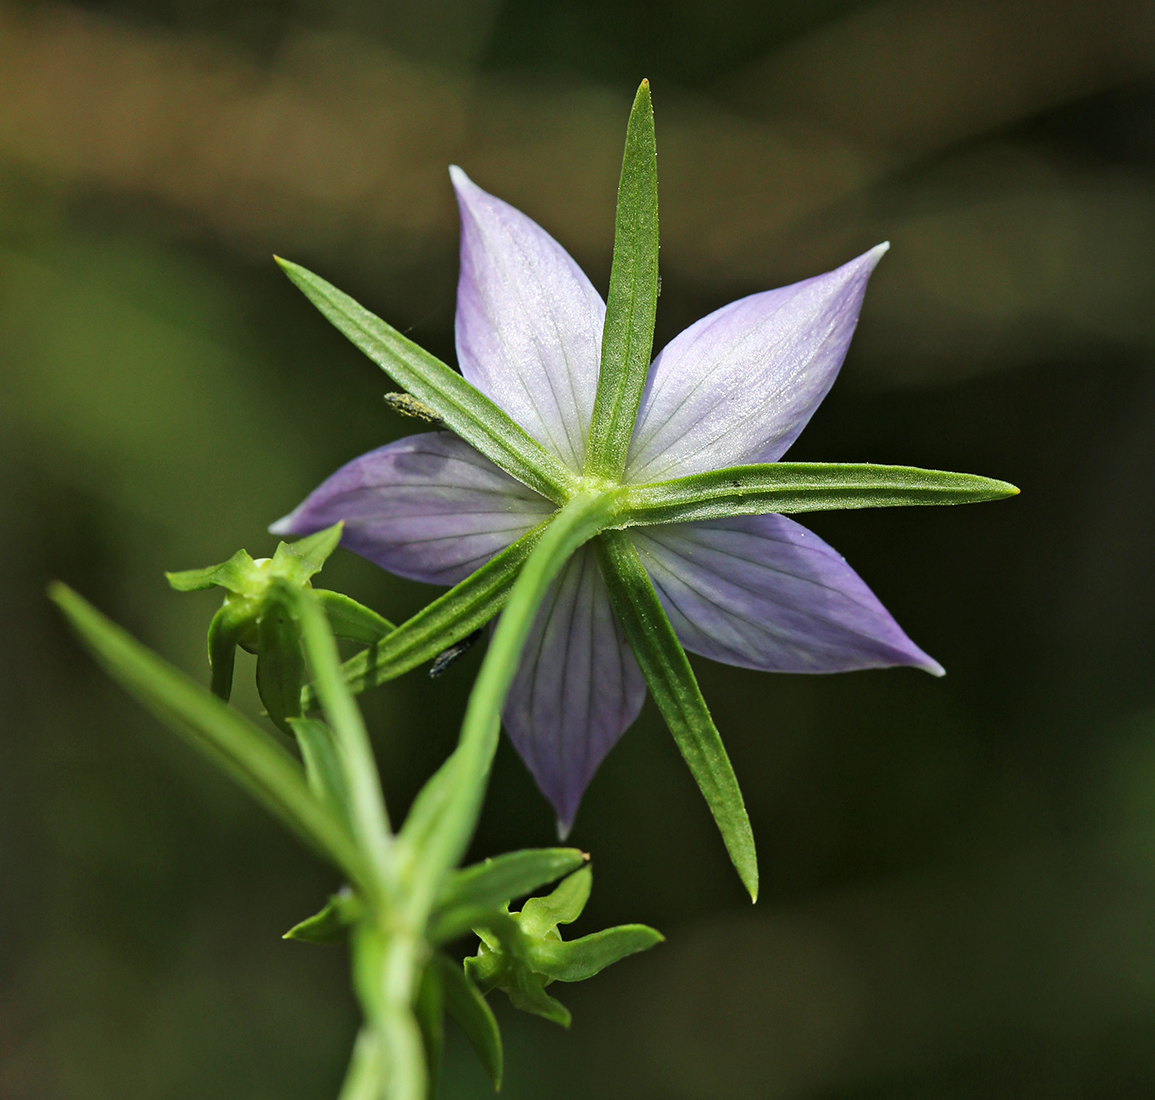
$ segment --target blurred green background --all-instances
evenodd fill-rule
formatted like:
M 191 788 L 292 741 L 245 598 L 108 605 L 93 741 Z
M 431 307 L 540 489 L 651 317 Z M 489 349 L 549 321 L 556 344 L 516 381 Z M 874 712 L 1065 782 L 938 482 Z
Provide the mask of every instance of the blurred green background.
M 14 1100 L 332 1099 L 356 1028 L 343 951 L 281 942 L 280 933 L 315 908 L 336 880 L 221 777 L 100 677 L 44 601 L 45 582 L 60 576 L 182 667 L 207 678 L 203 638 L 216 598 L 169 593 L 160 574 L 274 547 L 264 528 L 343 461 L 412 429 L 383 408 L 384 377 L 330 329 L 272 265 L 273 251 L 311 266 L 450 361 L 458 232 L 446 164 L 529 212 L 606 287 L 624 119 L 639 78 L 653 82 L 664 238 L 657 344 L 731 298 L 824 271 L 889 238 L 841 379 L 792 453 L 792 458 L 894 462 L 983 473 L 1020 484 L 1020 499 L 970 508 L 822 514 L 809 524 L 847 556 L 914 638 L 949 669 L 942 682 L 908 669 L 822 678 L 774 677 L 695 662 L 747 797 L 762 859 L 763 897 L 750 908 L 690 779 L 650 703 L 590 786 L 572 838 L 594 855 L 594 897 L 576 932 L 639 919 L 667 933 L 665 946 L 561 994 L 576 1016 L 568 1034 L 495 998 L 507 1041 L 508 1099 L 1155 1097 L 1155 510 L 1155 6 L 1133 0 L 824 0 L 820 2 L 596 0 L 253 0 L 96 0 L 81 6 L 0 3 L 0 517 L 5 552 L 0 667 L 9 718 L 0 741 L 0 1096 Z M 451 746 L 479 653 L 434 685 L 419 672 L 365 698 L 395 816 Z M 552 842 L 551 813 L 504 743 L 474 854 Z M 399 620 L 434 594 L 339 552 L 321 578 Z M 442 1095 L 487 1096 L 483 1073 L 454 1033 Z M 237 702 L 260 710 L 250 685 Z

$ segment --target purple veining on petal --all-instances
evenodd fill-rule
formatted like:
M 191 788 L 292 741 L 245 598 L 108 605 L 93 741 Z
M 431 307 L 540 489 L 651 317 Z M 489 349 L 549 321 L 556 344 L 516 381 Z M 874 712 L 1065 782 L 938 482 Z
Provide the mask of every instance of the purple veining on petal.
M 837 552 L 804 527 L 778 514 L 634 529 L 630 534 L 684 648 L 721 662 L 768 671 L 803 672 L 835 672 L 910 664 L 940 676 L 944 669 L 910 640 L 868 587 Z
M 560 832 L 567 834 L 585 788 L 602 760 L 639 713 L 646 694 L 645 682 L 613 612 L 609 597 L 591 548 L 585 546 L 575 554 L 550 589 L 536 619 L 504 708 L 503 719 L 510 738 L 558 815 Z
M 403 438 L 351 461 L 322 483 L 298 508 L 269 528 L 277 535 L 305 535 L 345 521 L 342 545 L 399 576 L 436 584 L 454 585 L 555 511 L 554 505 L 507 475 L 470 445 L 449 432 L 432 432 Z
M 544 446 L 576 472 L 582 470 L 598 377 L 605 306 L 593 285 L 565 250 L 532 220 L 508 204 L 481 190 L 456 166 L 450 170 L 461 212 L 462 232 L 456 323 L 457 355 L 463 375 Z
M 652 364 L 633 433 L 625 478 L 634 483 L 678 477 L 731 465 L 777 461 L 797 437 L 833 383 L 853 335 L 867 280 L 888 246 L 883 244 L 830 273 L 735 301 L 691 325 L 666 346 Z

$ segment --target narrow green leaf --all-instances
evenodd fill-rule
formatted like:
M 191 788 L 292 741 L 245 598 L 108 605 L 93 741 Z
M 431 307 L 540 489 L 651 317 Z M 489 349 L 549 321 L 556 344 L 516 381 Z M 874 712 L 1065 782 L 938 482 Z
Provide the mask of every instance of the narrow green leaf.
M 267 734 L 191 679 L 162 660 L 113 623 L 65 585 L 54 582 L 48 593 L 104 669 L 150 711 L 207 755 L 306 842 L 341 868 L 353 881 L 363 885 L 368 879 L 365 863 L 343 824 L 311 794 L 301 766 Z
M 586 473 L 617 480 L 622 473 L 649 366 L 658 292 L 658 208 L 656 150 L 653 114 L 648 81 L 641 82 L 629 120 L 618 194 L 614 247 L 598 384 L 587 451 Z
M 442 890 L 446 876 L 459 862 L 474 832 L 498 739 L 501 709 L 540 604 L 552 582 L 570 556 L 604 526 L 617 501 L 612 493 L 583 493 L 574 497 L 557 513 L 522 568 L 498 624 L 470 696 L 457 749 L 446 763 L 436 828 L 429 830 L 419 851 L 406 844 L 406 862 L 412 877 L 407 902 L 412 920 L 423 924 Z
M 548 940 L 534 941 L 530 962 L 534 971 L 554 980 L 565 982 L 576 982 L 590 978 L 608 966 L 632 954 L 646 950 L 664 941 L 664 936 L 648 926 L 636 924 L 613 927 L 572 941 Z
M 279 590 L 283 598 L 292 602 L 300 626 L 302 641 L 315 679 L 317 692 L 337 749 L 336 758 L 343 766 L 348 797 L 347 810 L 352 829 L 362 849 L 369 854 L 378 873 L 388 878 L 391 866 L 389 825 L 375 761 L 362 717 L 342 675 L 336 645 L 324 615 L 311 591 L 282 585 Z
M 549 519 L 527 533 L 482 567 L 400 626 L 376 645 L 345 662 L 342 672 L 354 695 L 395 678 L 425 662 L 432 660 L 445 649 L 490 621 L 503 607 L 521 567 L 539 541 L 549 523 Z M 302 696 L 302 708 L 307 712 L 317 706 L 315 689 L 307 685 Z
M 258 692 L 270 719 L 280 730 L 290 732 L 285 720 L 300 715 L 301 686 L 303 681 L 304 661 L 297 627 L 288 605 L 279 601 L 269 601 L 258 623 L 258 651 L 256 677 Z
M 653 696 L 716 821 L 735 868 L 754 901 L 758 894 L 758 873 L 754 839 L 737 780 L 685 654 L 628 536 L 620 531 L 606 531 L 596 543 L 599 563 L 616 613 Z
M 325 589 L 314 589 L 314 594 L 326 616 L 334 635 L 366 645 L 375 645 L 396 629 L 394 625 L 374 611 L 341 593 Z
M 495 1091 L 500 1091 L 503 1072 L 503 1048 L 498 1026 L 492 1011 L 484 997 L 466 975 L 462 966 L 438 951 L 430 964 L 437 965 L 441 975 L 445 1006 L 448 1013 L 457 1023 L 476 1052 L 491 1080 Z
M 428 1097 L 437 1098 L 444 1037 L 445 1000 L 441 975 L 441 968 L 431 963 L 425 967 L 414 1005 L 414 1014 L 421 1032 L 426 1059 L 428 1079 Z
M 227 703 L 230 697 L 235 663 L 235 650 L 242 634 L 248 625 L 248 617 L 240 615 L 227 602 L 216 613 L 211 621 L 208 633 L 208 649 L 211 674 L 211 692 Z
M 242 592 L 259 574 L 258 568 L 249 554 L 245 550 L 240 550 L 224 563 L 199 569 L 176 572 L 166 572 L 166 578 L 173 589 L 183 592 L 206 589 L 215 586 L 220 586 L 232 591 Z
M 327 319 L 404 389 L 443 418 L 448 427 L 517 480 L 560 504 L 577 486 L 577 477 L 498 407 L 446 365 L 320 277 L 295 264 L 278 258 L 278 264 Z
M 347 822 L 351 823 L 348 814 L 349 794 L 346 777 L 347 769 L 328 726 L 318 719 L 295 717 L 286 722 L 296 739 L 302 755 L 308 784 L 314 795 Z
M 334 944 L 347 940 L 349 928 L 364 916 L 364 907 L 359 897 L 346 886 L 336 894 L 332 895 L 322 910 L 300 922 L 284 934 L 282 938 L 317 944 Z
M 592 870 L 586 866 L 568 876 L 552 893 L 544 897 L 529 898 L 521 910 L 519 922 L 524 931 L 532 937 L 542 937 L 549 931 L 555 931 L 558 925 L 571 923 L 578 919 L 588 900 L 592 886 Z
M 1004 498 L 1020 492 L 1011 484 L 979 476 L 907 467 L 866 464 L 776 463 L 733 467 L 661 482 L 627 487 L 620 518 L 622 526 L 715 519 L 728 516 L 894 506 L 963 504 Z
M 457 871 L 449 878 L 438 904 L 441 909 L 466 904 L 495 908 L 527 894 L 581 867 L 590 857 L 574 847 L 524 850 L 505 854 Z

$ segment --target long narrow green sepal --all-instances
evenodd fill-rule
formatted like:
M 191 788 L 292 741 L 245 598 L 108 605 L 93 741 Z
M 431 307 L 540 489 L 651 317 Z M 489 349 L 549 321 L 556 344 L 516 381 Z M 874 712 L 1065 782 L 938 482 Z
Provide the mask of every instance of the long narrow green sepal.
M 548 525 L 547 521 L 526 534 L 489 562 L 370 648 L 354 656 L 343 665 L 343 674 L 354 695 L 395 678 L 429 660 L 491 620 L 503 607 L 522 565 L 537 544 Z M 302 696 L 302 709 L 307 712 L 317 707 L 316 693 L 312 686 L 306 686 Z
M 55 582 L 48 593 L 103 668 L 150 711 L 204 753 L 311 846 L 361 884 L 369 880 L 364 862 L 345 826 L 310 792 L 302 767 L 265 732 L 248 721 L 214 695 L 157 656 L 101 614 L 67 586 Z
M 656 148 L 653 114 L 648 81 L 641 82 L 629 119 L 618 196 L 613 257 L 603 336 L 599 378 L 587 450 L 586 471 L 592 475 L 617 480 L 622 473 L 649 366 L 658 293 L 658 210 Z
M 466 975 L 462 965 L 437 952 L 430 964 L 438 967 L 441 974 L 445 1008 L 448 1013 L 458 1024 L 478 1055 L 496 1091 L 500 1091 L 503 1073 L 503 1048 L 499 1029 L 495 1017 L 484 996 Z
M 404 389 L 438 413 L 447 426 L 517 480 L 554 501 L 563 501 L 577 484 L 575 476 L 499 408 L 455 371 L 326 281 L 298 265 L 278 258 L 277 263 L 327 319 Z
M 596 542 L 598 558 L 616 613 L 655 700 L 714 817 L 735 868 L 754 901 L 758 896 L 758 873 L 754 839 L 739 786 L 724 747 L 704 701 L 687 658 L 628 535 L 618 531 L 606 531 Z
M 729 516 L 899 506 L 966 504 L 1018 495 L 1019 490 L 1010 483 L 975 475 L 907 467 L 866 464 L 776 463 L 733 467 L 666 481 L 627 487 L 622 506 L 622 524 L 635 525 L 715 519 Z

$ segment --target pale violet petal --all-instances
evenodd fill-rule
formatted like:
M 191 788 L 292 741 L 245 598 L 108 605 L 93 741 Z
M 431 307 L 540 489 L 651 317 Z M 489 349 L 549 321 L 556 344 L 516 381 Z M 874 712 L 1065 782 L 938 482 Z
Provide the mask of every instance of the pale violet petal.
M 529 434 L 577 473 L 582 470 L 597 384 L 605 305 L 590 281 L 562 247 L 526 215 L 477 187 L 458 167 L 449 169 L 460 207 L 462 230 L 456 325 L 458 363 L 465 378 L 500 407 Z
M 679 477 L 731 465 L 776 461 L 794 441 L 832 385 L 851 341 L 869 275 L 889 245 L 882 244 L 834 271 L 789 286 L 740 299 L 695 322 L 666 346 L 651 366 L 629 450 L 625 480 L 636 483 Z
M 583 792 L 600 763 L 640 711 L 646 692 L 645 681 L 616 619 L 592 549 L 587 546 L 577 552 L 551 587 L 538 614 L 502 714 L 507 732 L 540 788 L 554 806 L 563 835 L 570 828 Z
M 834 672 L 909 664 L 941 676 L 944 669 L 910 640 L 868 587 L 839 554 L 806 528 L 778 514 L 632 529 L 631 536 L 675 630 L 685 649 L 724 663 L 768 671 L 799 672 Z
M 399 576 L 436 584 L 454 585 L 555 511 L 555 505 L 511 478 L 471 446 L 449 432 L 431 432 L 403 438 L 351 461 L 322 483 L 297 509 L 270 527 L 273 534 L 302 536 L 345 521 L 342 545 Z

